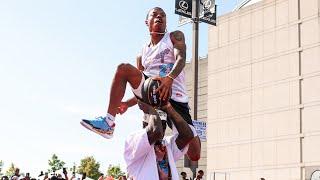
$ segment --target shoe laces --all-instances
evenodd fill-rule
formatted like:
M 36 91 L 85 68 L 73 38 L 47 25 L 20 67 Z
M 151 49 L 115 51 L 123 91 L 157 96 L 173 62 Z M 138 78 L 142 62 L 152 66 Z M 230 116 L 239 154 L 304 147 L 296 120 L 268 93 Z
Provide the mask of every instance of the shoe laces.
M 105 117 L 101 116 L 96 116 L 95 118 L 98 120 L 105 120 Z
M 95 121 L 103 121 L 103 124 L 104 122 L 107 126 L 107 129 L 105 130 L 101 130 L 104 131 L 112 131 L 115 129 L 108 125 L 108 123 L 106 121 L 106 117 L 100 116 L 98 116 L 94 118 L 98 119 Z

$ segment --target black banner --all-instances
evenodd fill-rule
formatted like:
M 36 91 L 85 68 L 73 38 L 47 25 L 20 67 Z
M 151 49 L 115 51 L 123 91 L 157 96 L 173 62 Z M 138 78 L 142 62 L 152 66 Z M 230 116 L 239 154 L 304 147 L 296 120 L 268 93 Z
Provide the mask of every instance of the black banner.
M 200 15 L 200 21 L 206 23 L 210 24 L 211 25 L 215 25 L 216 27 L 216 13 L 217 7 L 215 4 L 214 11 L 215 12 L 212 12 L 212 8 L 208 9 L 209 8 L 204 8 L 202 13 Z
M 175 0 L 175 14 L 176 14 L 189 18 L 193 17 L 192 16 L 192 0 Z
M 212 25 L 216 25 L 216 13 L 217 7 L 215 4 L 215 0 L 200 0 L 199 19 L 202 22 L 207 23 Z M 175 14 L 177 14 L 183 16 L 187 18 L 192 18 L 192 1 L 194 0 L 175 0 Z

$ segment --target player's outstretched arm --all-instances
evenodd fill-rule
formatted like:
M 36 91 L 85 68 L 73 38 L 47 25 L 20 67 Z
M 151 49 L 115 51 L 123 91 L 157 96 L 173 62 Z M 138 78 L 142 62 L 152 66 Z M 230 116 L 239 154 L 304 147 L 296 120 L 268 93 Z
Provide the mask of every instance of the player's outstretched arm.
M 191 129 L 187 123 L 181 116 L 179 113 L 177 113 L 171 105 L 169 102 L 168 104 L 161 108 L 168 114 L 168 115 L 172 121 L 176 128 L 179 134 L 176 140 L 177 147 L 181 150 L 182 149 L 188 144 L 189 144 L 192 139 L 193 139 L 194 135 Z
M 127 110 L 129 108 L 137 104 L 137 98 L 135 97 L 133 97 L 127 100 L 128 101 L 121 102 L 119 108 L 118 106 L 119 111 L 117 111 L 121 114 L 124 114 Z

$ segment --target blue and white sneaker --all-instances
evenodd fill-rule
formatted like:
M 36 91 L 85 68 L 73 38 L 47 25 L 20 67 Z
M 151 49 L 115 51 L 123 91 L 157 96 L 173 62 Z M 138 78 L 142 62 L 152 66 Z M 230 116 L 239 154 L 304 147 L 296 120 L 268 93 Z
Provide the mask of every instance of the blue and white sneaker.
M 80 123 L 81 125 L 90 130 L 98 134 L 107 139 L 109 139 L 113 137 L 113 135 L 115 124 L 112 122 L 107 123 L 106 117 L 101 117 L 101 116 L 92 120 L 82 119 L 82 121 Z M 112 126 L 108 125 L 111 124 L 112 124 Z

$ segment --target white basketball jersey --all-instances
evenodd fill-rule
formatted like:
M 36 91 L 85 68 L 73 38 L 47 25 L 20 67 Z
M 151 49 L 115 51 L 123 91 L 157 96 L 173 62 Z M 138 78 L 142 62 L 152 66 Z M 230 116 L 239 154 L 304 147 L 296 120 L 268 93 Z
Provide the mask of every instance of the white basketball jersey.
M 166 33 L 159 43 L 155 46 L 149 48 L 149 43 L 144 46 L 141 53 L 142 57 L 142 64 L 144 68 L 144 72 L 147 76 L 152 77 L 158 77 L 156 76 L 164 77 L 168 75 L 171 71 L 176 60 L 174 56 L 173 46 L 172 42 L 170 38 L 170 33 Z M 172 94 L 171 99 L 178 102 L 187 103 L 188 101 L 188 96 L 186 90 L 185 78 L 185 74 L 184 70 L 174 79 L 172 87 Z

